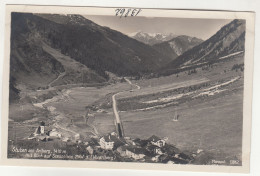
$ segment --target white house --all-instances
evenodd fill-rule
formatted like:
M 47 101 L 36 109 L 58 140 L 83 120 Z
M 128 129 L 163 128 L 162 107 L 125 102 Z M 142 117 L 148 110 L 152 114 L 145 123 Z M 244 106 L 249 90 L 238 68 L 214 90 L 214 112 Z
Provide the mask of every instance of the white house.
M 108 136 L 102 136 L 104 137 L 100 138 L 100 142 L 99 143 L 102 149 L 108 150 L 112 150 L 114 146 L 114 142 L 111 138 L 111 135 L 106 135 Z
M 112 132 L 110 133 L 112 136 L 116 136 L 118 134 L 116 132 Z
M 61 140 L 64 142 L 68 142 L 70 139 L 67 137 L 66 137 Z
M 136 160 L 141 159 L 143 159 L 145 156 L 145 150 L 142 148 L 129 147 L 127 148 L 126 149 L 125 155 L 132 158 Z
M 40 133 L 43 134 L 44 134 L 44 133 L 45 129 L 44 131 L 45 124 L 46 123 L 42 122 L 40 124 Z
M 125 157 L 126 155 L 126 150 L 127 146 L 121 146 L 117 148 L 117 152 L 119 152 L 121 156 Z
M 159 147 L 163 147 L 165 144 L 166 143 L 165 140 L 161 139 L 158 137 L 154 135 L 149 138 L 149 139 L 153 145 L 155 145 Z
M 160 147 L 156 145 L 149 145 L 148 147 L 147 145 L 147 149 L 153 153 L 155 154 L 159 154 L 159 155 L 163 154 L 163 153 Z
M 74 135 L 74 139 L 77 140 L 81 139 L 80 138 L 80 133 L 79 135 L 78 133 Z
M 159 160 L 160 155 L 157 155 L 153 157 L 152 158 L 151 160 L 156 162 L 160 161 Z
M 89 145 L 86 149 L 89 153 L 89 154 L 93 155 L 94 149 L 90 146 Z
M 61 138 L 62 136 L 62 134 L 57 131 L 55 130 L 57 129 L 53 129 L 53 130 L 49 132 L 49 136 L 54 137 Z
M 44 122 L 40 122 L 40 126 L 39 126 L 35 129 L 34 133 L 33 133 L 27 138 L 29 139 L 33 139 L 37 136 L 42 135 L 44 135 L 45 129 L 44 130 L 45 124 Z

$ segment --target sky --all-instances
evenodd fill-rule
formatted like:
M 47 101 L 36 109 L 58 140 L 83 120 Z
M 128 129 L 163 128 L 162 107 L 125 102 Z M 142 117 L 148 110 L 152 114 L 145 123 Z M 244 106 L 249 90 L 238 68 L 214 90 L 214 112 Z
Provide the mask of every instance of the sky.
M 110 28 L 121 32 L 127 35 L 140 31 L 148 33 L 160 33 L 167 34 L 172 33 L 176 35 L 186 35 L 199 38 L 205 40 L 213 35 L 223 26 L 233 20 L 227 19 L 210 19 L 180 18 L 150 17 L 124 17 L 120 18 L 117 16 L 92 16 L 88 15 L 84 17 L 102 26 L 105 26 Z

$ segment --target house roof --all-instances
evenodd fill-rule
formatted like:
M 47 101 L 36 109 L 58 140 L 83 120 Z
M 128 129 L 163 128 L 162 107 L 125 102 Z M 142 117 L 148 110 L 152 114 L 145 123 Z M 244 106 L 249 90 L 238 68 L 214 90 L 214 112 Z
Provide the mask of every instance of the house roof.
M 157 148 L 161 148 L 160 147 L 153 145 L 148 145 L 147 148 L 149 150 L 153 150 Z
M 28 138 L 34 138 L 35 136 L 33 133 L 31 134 L 30 135 Z
M 150 140 L 142 140 L 138 138 L 133 140 L 137 145 L 139 145 L 143 147 L 147 145 L 149 141 Z
M 34 133 L 37 134 L 41 134 L 40 126 L 36 128 Z
M 122 141 L 121 141 L 115 137 L 115 141 L 114 139 L 111 140 L 114 140 L 114 147 L 116 148 L 124 145 L 126 144 Z
M 145 154 L 147 151 L 145 149 L 141 148 L 133 147 L 130 146 L 125 149 L 129 151 L 130 151 L 136 154 Z
M 40 124 L 40 126 L 45 126 L 45 122 L 41 121 Z
M 122 151 L 126 151 L 126 149 L 130 146 L 123 145 L 117 148 L 121 148 Z
M 163 151 L 169 154 L 178 153 L 180 153 L 180 150 L 174 146 L 167 144 L 166 145 L 162 147 L 162 151 Z
M 148 139 L 151 141 L 156 142 L 160 140 L 163 140 L 161 139 L 157 136 L 153 135 Z

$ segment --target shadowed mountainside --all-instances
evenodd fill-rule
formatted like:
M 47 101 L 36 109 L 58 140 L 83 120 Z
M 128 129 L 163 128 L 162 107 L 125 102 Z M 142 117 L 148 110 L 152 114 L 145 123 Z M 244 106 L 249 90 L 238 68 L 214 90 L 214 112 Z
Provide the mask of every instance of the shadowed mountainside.
M 42 14 L 38 16 L 34 16 L 39 18 L 37 26 L 42 25 L 43 29 L 45 26 L 45 32 L 44 36 L 49 44 L 54 48 L 59 48 L 63 54 L 68 55 L 72 58 L 94 70 L 100 75 L 105 76 L 105 70 L 121 76 L 138 75 L 149 73 L 157 69 L 169 61 L 168 57 L 162 55 L 151 47 L 135 40 L 121 33 L 106 27 L 102 27 L 87 19 L 79 15 L 44 15 Z M 44 21 L 47 20 L 48 24 Z M 49 26 L 51 24 L 54 26 Z
M 146 45 L 119 32 L 110 29 L 106 27 L 102 27 L 79 15 L 32 14 L 28 13 L 12 13 L 11 36 L 11 43 L 10 86 L 12 93 L 11 99 L 17 96 L 19 89 L 24 88 L 35 89 L 43 87 L 49 87 L 55 79 L 55 84 L 61 84 L 78 83 L 84 79 L 86 83 L 103 82 L 108 79 L 107 71 L 114 73 L 119 76 L 133 76 L 140 75 L 152 72 L 171 60 L 167 57 L 162 55 L 150 46 Z
M 168 41 L 153 45 L 153 49 L 154 48 L 161 53 L 167 56 L 172 58 L 172 60 L 173 60 L 182 54 L 186 51 L 203 42 L 204 41 L 195 37 L 185 36 L 187 35 L 182 35 L 177 37 L 176 37 Z

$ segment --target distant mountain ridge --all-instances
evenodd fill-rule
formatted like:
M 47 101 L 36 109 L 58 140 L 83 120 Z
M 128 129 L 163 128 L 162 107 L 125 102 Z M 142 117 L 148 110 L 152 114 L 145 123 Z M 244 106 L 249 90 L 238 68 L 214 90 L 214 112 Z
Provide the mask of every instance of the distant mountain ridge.
M 214 35 L 207 40 L 180 55 L 173 61 L 163 68 L 165 70 L 175 70 L 182 67 L 195 66 L 204 63 L 215 61 L 220 58 L 237 52 L 243 52 L 245 49 L 245 28 L 246 24 L 245 20 L 236 19 L 224 26 Z
M 168 41 L 163 42 L 158 44 L 153 45 L 153 48 L 165 55 L 171 57 L 172 59 L 173 60 L 184 53 L 186 51 L 203 42 L 203 40 L 195 37 L 192 37 L 184 35 L 180 35 L 180 36 L 174 38 Z
M 170 34 L 154 33 L 147 33 L 143 32 L 139 31 L 141 32 L 137 32 L 129 34 L 129 36 L 143 43 L 150 45 L 152 45 L 164 42 L 165 41 L 171 40 L 172 38 L 177 37 L 177 35 L 170 33 Z

